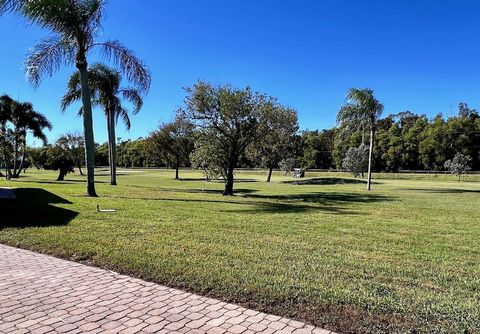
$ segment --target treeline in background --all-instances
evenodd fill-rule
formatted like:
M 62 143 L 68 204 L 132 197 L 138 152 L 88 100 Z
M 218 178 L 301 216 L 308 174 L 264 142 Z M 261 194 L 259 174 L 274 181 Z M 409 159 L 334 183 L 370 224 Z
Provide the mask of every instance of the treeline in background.
M 457 115 L 446 118 L 441 113 L 430 119 L 424 115 L 419 115 L 408 111 L 386 117 L 378 121 L 373 156 L 373 167 L 375 171 L 395 172 L 401 170 L 424 170 L 441 171 L 446 170 L 445 162 L 453 158 L 458 152 L 471 157 L 470 166 L 472 170 L 480 171 L 480 116 L 477 110 L 469 108 L 466 103 L 460 103 Z M 193 127 L 186 131 L 178 119 L 170 123 L 160 125 L 158 129 L 146 137 L 133 140 L 123 140 L 117 137 L 117 163 L 119 167 L 190 167 L 192 163 L 190 157 L 194 148 L 195 134 Z M 292 166 L 307 169 L 344 169 L 342 165 L 349 149 L 359 147 L 362 143 L 369 144 L 369 131 L 356 130 L 345 135 L 345 129 L 334 128 L 323 130 L 307 130 L 297 133 L 292 139 L 291 152 Z M 97 166 L 108 166 L 108 142 L 95 146 Z M 260 159 L 256 159 L 247 153 L 240 158 L 239 167 L 246 168 L 266 168 Z M 29 148 L 30 156 L 34 164 L 43 167 L 42 156 L 46 159 L 48 155 L 40 153 L 49 149 L 48 145 L 41 148 Z M 78 166 L 82 165 L 83 154 L 81 148 L 78 152 Z M 278 163 L 274 168 L 281 168 Z M 183 141 L 178 143 L 179 138 Z

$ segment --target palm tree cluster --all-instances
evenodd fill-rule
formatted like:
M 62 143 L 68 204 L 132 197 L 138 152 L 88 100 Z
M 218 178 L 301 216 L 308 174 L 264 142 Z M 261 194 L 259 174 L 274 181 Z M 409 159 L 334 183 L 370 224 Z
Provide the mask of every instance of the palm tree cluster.
M 36 24 L 50 32 L 51 36 L 35 45 L 30 51 L 25 62 L 25 71 L 28 79 L 34 86 L 38 86 L 44 77 L 52 76 L 62 65 L 67 64 L 75 65 L 77 72 L 78 88 L 76 99 L 82 102 L 83 131 L 85 150 L 85 159 L 87 171 L 87 195 L 96 196 L 94 177 L 95 158 L 94 153 L 94 139 L 92 113 L 92 96 L 97 97 L 101 95 L 90 82 L 94 81 L 89 78 L 89 72 L 88 59 L 94 51 L 99 51 L 100 56 L 107 61 L 111 61 L 118 65 L 120 71 L 125 75 L 126 79 L 134 84 L 141 93 L 148 92 L 151 81 L 150 73 L 143 62 L 117 40 L 103 41 L 98 40 L 102 20 L 106 4 L 106 0 L 0 0 L 0 14 L 10 11 L 18 12 L 28 21 Z M 118 107 L 108 105 L 110 115 L 113 109 L 119 116 Z M 117 91 L 116 93 L 129 97 L 132 101 L 137 98 Z M 95 104 L 103 104 L 95 100 Z M 136 103 L 135 108 L 140 104 Z
M 36 138 L 40 139 L 45 144 L 47 140 L 44 130 L 52 127 L 50 123 L 44 115 L 36 111 L 31 103 L 17 101 L 6 95 L 0 96 L 0 146 L 1 152 L 0 159 L 5 169 L 7 179 L 19 177 L 21 172 L 25 167 L 27 143 L 27 134 L 30 133 Z

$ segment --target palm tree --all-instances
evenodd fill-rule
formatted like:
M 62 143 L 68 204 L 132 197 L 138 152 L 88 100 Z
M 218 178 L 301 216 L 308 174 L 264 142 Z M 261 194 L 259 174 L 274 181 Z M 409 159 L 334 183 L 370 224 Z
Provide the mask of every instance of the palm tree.
M 128 110 L 122 104 L 121 99 L 131 102 L 134 107 L 132 113 L 137 114 L 141 109 L 143 105 L 143 101 L 140 90 L 131 87 L 123 88 L 120 87 L 122 79 L 120 72 L 110 68 L 102 64 L 94 64 L 88 71 L 88 79 L 92 97 L 92 102 L 94 106 L 99 106 L 103 108 L 107 122 L 109 153 L 109 158 L 111 185 L 116 185 L 116 142 L 115 127 L 119 117 L 123 122 L 128 131 L 131 126 Z M 62 99 L 62 109 L 64 110 L 72 103 L 80 99 L 81 93 L 81 80 L 77 71 L 71 77 L 68 83 L 68 88 L 66 93 Z M 84 111 L 80 109 L 80 114 Z
M 7 95 L 0 96 L 0 138 L 2 149 L 2 156 L 6 171 L 7 178 L 18 178 L 24 166 L 26 155 L 26 144 L 27 134 L 30 130 L 33 136 L 41 140 L 46 144 L 47 140 L 44 130 L 45 128 L 52 129 L 51 124 L 44 115 L 35 111 L 32 104 L 27 102 L 17 102 Z M 12 164 L 13 171 L 9 168 Z
M 347 103 L 340 108 L 337 117 L 337 121 L 339 125 L 351 131 L 359 130 L 365 127 L 369 128 L 370 132 L 369 160 L 368 167 L 368 171 L 367 190 L 371 190 L 371 176 L 373 152 L 373 148 L 377 123 L 383 111 L 384 107 L 373 95 L 374 90 L 368 89 L 360 89 L 352 88 L 347 94 Z
M 27 133 L 31 132 L 34 137 L 40 139 L 45 144 L 47 143 L 47 139 L 43 129 L 50 129 L 53 127 L 44 115 L 35 111 L 32 104 L 27 102 L 19 103 L 21 102 L 14 101 L 12 112 L 11 120 L 13 127 L 13 140 L 14 144 L 13 155 L 13 169 L 12 178 L 18 178 L 22 170 L 23 170 L 26 156 L 27 141 Z
M 96 196 L 94 180 L 94 168 L 95 164 L 94 151 L 94 140 L 91 99 L 87 71 L 88 65 L 87 58 L 95 49 L 99 49 L 101 55 L 107 60 L 111 60 L 118 64 L 121 71 L 126 74 L 128 80 L 137 84 L 142 90 L 147 91 L 150 85 L 150 73 L 142 61 L 135 57 L 133 53 L 116 40 L 101 42 L 97 41 L 103 16 L 106 0 L 0 0 L 0 14 L 7 11 L 17 11 L 29 21 L 49 30 L 54 34 L 50 37 L 42 41 L 31 49 L 25 62 L 25 68 L 28 80 L 36 87 L 45 76 L 51 76 L 63 64 L 75 64 L 79 74 L 80 79 L 85 150 L 85 158 L 87 170 L 87 195 Z

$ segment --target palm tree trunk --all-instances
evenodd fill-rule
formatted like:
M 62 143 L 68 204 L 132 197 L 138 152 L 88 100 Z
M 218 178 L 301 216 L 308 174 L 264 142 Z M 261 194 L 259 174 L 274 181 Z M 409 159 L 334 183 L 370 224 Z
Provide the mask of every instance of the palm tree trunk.
M 94 173 L 95 163 L 95 146 L 93 128 L 93 120 L 92 113 L 91 96 L 88 83 L 87 63 L 84 54 L 77 63 L 77 67 L 80 75 L 82 99 L 83 113 L 83 126 L 85 150 L 85 157 L 87 172 L 87 194 L 93 197 L 97 197 L 95 189 Z
M 270 182 L 271 180 L 273 169 L 271 166 L 269 169 L 269 171 L 266 182 Z
M 372 128 L 370 132 L 370 137 L 369 154 L 368 171 L 367 186 L 367 190 L 371 190 L 371 177 L 373 158 L 373 150 L 375 131 L 373 127 Z
M 112 112 L 107 112 L 107 119 L 108 139 L 109 157 L 110 179 L 110 185 L 117 185 L 116 178 L 116 160 L 115 158 L 116 154 L 115 135 L 115 123 L 114 116 Z
M 25 135 L 22 141 L 22 153 L 21 160 L 19 165 L 17 174 L 13 177 L 17 178 L 21 176 L 20 175 L 21 171 L 25 168 L 24 167 L 26 156 L 26 137 Z
M 11 171 L 9 167 L 8 158 L 7 149 L 4 145 L 3 150 L 3 156 L 5 172 L 5 178 L 8 180 L 12 179 L 11 178 Z
M 18 151 L 18 141 L 19 141 L 17 129 L 15 129 L 14 142 L 14 150 L 13 159 L 14 157 L 13 166 L 13 170 L 12 177 L 15 178 L 17 177 L 17 169 Z

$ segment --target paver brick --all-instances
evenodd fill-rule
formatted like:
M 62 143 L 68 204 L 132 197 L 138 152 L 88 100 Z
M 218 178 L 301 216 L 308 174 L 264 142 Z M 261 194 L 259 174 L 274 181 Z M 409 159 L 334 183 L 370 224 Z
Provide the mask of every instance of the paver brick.
M 18 334 L 25 333 L 33 334 L 62 333 L 74 334 L 99 333 L 106 334 L 117 333 L 200 333 L 216 334 L 231 333 L 243 334 L 262 333 L 307 333 L 334 334 L 331 332 L 289 319 L 263 313 L 227 303 L 133 278 L 97 268 L 91 267 L 20 249 L 0 245 L 0 333 Z

